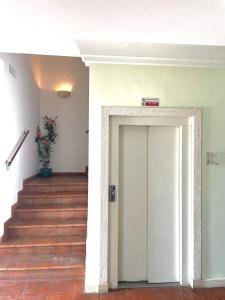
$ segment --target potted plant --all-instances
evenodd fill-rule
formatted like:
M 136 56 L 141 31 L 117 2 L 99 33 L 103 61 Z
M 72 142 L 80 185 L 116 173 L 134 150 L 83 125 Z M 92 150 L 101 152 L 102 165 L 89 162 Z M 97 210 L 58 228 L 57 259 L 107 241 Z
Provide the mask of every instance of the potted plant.
M 43 122 L 43 127 L 45 131 L 45 133 L 43 136 L 39 126 L 37 127 L 36 138 L 35 136 L 35 141 L 37 144 L 38 150 L 39 160 L 42 166 L 41 170 L 40 171 L 40 175 L 44 177 L 48 177 L 52 175 L 52 169 L 48 167 L 50 163 L 51 153 L 53 152 L 52 147 L 54 143 L 55 145 L 55 139 L 57 135 L 56 130 L 56 118 L 52 118 L 47 116 L 43 117 L 42 116 Z

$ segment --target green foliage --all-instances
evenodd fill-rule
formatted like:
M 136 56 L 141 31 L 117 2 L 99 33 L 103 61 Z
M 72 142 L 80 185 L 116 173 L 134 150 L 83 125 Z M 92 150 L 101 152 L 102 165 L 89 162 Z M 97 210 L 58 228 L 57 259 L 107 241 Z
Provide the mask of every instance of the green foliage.
M 43 121 L 43 127 L 45 131 L 45 135 L 42 135 L 39 125 L 37 128 L 36 134 L 35 141 L 37 144 L 38 150 L 39 160 L 42 166 L 42 168 L 48 168 L 50 163 L 51 153 L 53 152 L 52 148 L 52 144 L 55 144 L 55 140 L 57 136 L 56 129 L 56 116 L 54 119 L 50 117 L 46 116 L 42 117 Z

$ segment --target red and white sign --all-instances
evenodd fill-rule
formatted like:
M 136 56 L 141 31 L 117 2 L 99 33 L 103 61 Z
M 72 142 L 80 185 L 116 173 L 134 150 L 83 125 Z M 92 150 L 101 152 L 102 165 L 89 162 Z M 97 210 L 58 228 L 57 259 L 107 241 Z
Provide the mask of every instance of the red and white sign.
M 142 106 L 159 106 L 159 98 L 142 98 Z

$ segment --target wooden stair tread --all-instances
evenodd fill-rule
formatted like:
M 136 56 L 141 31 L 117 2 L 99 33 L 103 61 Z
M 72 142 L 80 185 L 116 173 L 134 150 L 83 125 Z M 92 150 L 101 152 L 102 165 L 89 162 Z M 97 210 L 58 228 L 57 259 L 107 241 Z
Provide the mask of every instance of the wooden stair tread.
M 20 211 L 31 211 L 29 212 L 36 211 L 44 211 L 42 210 L 51 211 L 59 211 L 57 210 L 64 211 L 70 211 L 77 210 L 75 211 L 84 210 L 88 211 L 87 210 L 87 204 L 83 203 L 79 203 L 79 204 L 39 204 L 21 204 L 15 208 L 15 210 Z
M 9 228 L 20 228 L 39 227 L 59 227 L 78 226 L 86 226 L 87 224 L 86 220 L 82 219 L 78 219 L 74 220 L 74 218 L 72 219 L 56 218 L 58 219 L 28 219 L 30 220 L 15 218 L 16 219 L 13 218 L 8 221 L 7 226 Z
M 43 178 L 39 176 L 37 176 L 31 180 L 25 183 L 24 186 L 30 186 L 37 185 L 35 186 L 45 185 L 49 186 L 64 185 L 64 186 L 69 185 L 87 185 L 88 183 L 88 179 L 87 175 L 82 175 L 78 176 L 70 176 L 72 177 L 66 176 L 54 176 L 47 178 Z
M 81 235 L 69 235 L 71 236 L 45 237 L 37 237 L 17 238 L 9 238 L 9 239 L 5 241 L 0 243 L 0 248 L 8 248 L 27 247 L 35 247 L 39 246 L 43 247 L 54 246 L 66 246 L 81 245 L 85 245 L 86 243 L 85 237 Z
M 69 197 L 80 196 L 87 197 L 87 192 L 85 191 L 63 191 L 65 192 L 59 191 L 36 191 L 34 192 L 26 191 L 23 190 L 19 192 L 19 196 L 26 197 Z
M 17 256 L 13 257 L 11 256 L 5 257 L 0 257 L 0 271 L 27 270 L 41 270 L 62 269 L 66 269 L 84 267 L 85 259 L 83 255 L 79 255 L 74 256 L 70 255 L 61 255 L 56 255 L 21 255 L 19 260 Z

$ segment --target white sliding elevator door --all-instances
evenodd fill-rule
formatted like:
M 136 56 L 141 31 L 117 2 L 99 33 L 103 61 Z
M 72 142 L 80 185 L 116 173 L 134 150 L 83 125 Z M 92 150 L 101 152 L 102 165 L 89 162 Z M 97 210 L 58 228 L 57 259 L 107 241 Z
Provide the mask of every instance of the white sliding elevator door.
M 133 126 L 125 125 L 120 127 L 119 132 L 119 181 L 118 234 L 118 281 L 145 281 L 152 283 L 179 282 L 179 257 L 180 253 L 179 242 L 179 174 L 180 170 L 179 137 L 179 127 L 173 126 Z
M 148 279 L 149 283 L 179 282 L 179 127 L 149 127 L 148 134 L 148 180 L 147 178 L 148 186 Z
M 147 137 L 148 131 L 146 126 L 120 126 L 120 161 L 119 174 L 120 196 L 121 201 L 119 201 L 119 241 L 118 245 L 119 249 L 119 256 L 118 260 L 119 272 L 119 281 L 135 281 L 146 280 L 148 276 L 148 268 L 147 263 L 148 249 L 148 220 L 147 216 L 148 206 L 147 199 L 148 195 L 147 186 L 147 172 L 148 168 L 146 159 L 148 149 L 147 142 Z

